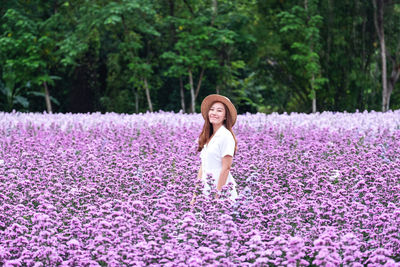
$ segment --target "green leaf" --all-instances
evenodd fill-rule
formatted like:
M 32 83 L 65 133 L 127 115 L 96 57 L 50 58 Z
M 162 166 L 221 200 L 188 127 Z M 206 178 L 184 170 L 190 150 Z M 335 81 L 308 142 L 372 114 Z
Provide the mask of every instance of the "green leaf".
M 13 102 L 15 104 L 19 104 L 23 106 L 24 108 L 28 108 L 29 104 L 29 101 L 27 100 L 28 99 L 22 96 L 15 96 Z
M 30 91 L 26 93 L 29 95 L 37 96 L 41 97 L 45 97 L 46 96 L 45 93 L 41 92 L 34 91 Z M 59 105 L 60 105 L 59 101 L 55 98 L 51 96 L 50 95 L 50 99 L 54 104 Z
M 122 20 L 120 16 L 114 15 L 109 16 L 111 17 L 106 18 L 106 20 L 104 22 L 105 25 L 114 25 L 118 23 L 121 23 Z

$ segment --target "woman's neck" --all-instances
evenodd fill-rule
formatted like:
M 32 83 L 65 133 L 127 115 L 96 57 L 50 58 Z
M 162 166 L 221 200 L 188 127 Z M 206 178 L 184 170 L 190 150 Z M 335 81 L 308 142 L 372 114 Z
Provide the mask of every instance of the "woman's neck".
M 217 125 L 213 124 L 213 134 L 215 134 L 218 130 L 219 128 L 223 126 L 223 124 L 219 124 Z

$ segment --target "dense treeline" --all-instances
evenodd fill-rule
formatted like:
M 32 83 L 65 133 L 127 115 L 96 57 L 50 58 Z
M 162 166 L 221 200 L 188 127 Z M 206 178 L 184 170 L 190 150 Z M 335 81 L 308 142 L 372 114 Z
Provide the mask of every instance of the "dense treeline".
M 129 113 L 162 110 L 198 112 L 201 99 L 208 94 L 217 92 L 231 97 L 241 112 L 292 112 L 378 110 L 400 109 L 400 92 L 398 80 L 400 71 L 400 3 L 394 0 L 355 0 L 351 1 L 293 0 L 125 0 L 114 1 L 100 0 L 47 0 L 5 0 L 0 7 L 0 110 L 75 112 L 111 111 Z

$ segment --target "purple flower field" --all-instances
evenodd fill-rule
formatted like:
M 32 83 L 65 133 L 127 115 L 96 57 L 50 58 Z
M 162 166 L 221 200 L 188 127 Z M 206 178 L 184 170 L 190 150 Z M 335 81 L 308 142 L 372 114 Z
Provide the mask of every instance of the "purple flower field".
M 400 111 L 393 112 L 337 113 L 277 115 L 252 114 L 240 115 L 234 129 L 239 143 L 231 172 L 238 184 L 239 199 L 233 204 L 228 198 L 226 189 L 219 198 L 200 195 L 193 207 L 189 204 L 195 187 L 200 158 L 195 141 L 201 130 L 203 120 L 200 114 L 193 115 L 163 112 L 134 115 L 102 114 L 42 114 L 0 113 L 0 266 L 143 266 L 147 265 L 182 266 L 216 265 L 223 266 L 400 266 Z

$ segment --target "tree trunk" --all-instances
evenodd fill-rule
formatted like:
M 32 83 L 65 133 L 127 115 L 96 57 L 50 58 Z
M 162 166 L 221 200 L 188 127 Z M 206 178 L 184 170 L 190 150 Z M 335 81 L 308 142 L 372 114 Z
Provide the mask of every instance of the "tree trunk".
M 312 75 L 311 88 L 313 97 L 312 98 L 312 113 L 316 113 L 317 112 L 316 103 L 316 92 L 314 88 L 314 82 L 315 78 L 314 74 Z
M 45 99 L 46 103 L 47 113 L 51 114 L 52 112 L 52 108 L 51 104 L 49 91 L 48 89 L 47 82 L 43 82 L 43 84 L 45 92 Z
M 181 104 L 182 110 L 184 114 L 186 109 L 185 107 L 185 103 L 184 88 L 183 83 L 182 76 L 179 77 L 180 86 L 180 90 Z
M 196 100 L 199 93 L 200 88 L 202 83 L 202 81 L 204 74 L 204 70 L 206 69 L 202 68 L 200 74 L 196 89 L 195 94 L 195 100 Z
M 190 112 L 193 113 L 195 112 L 195 94 L 194 90 L 193 79 L 192 71 L 189 67 L 188 71 L 189 75 L 190 90 L 191 96 L 191 108 Z
M 385 38 L 384 34 L 383 15 L 383 4 L 384 6 L 383 0 L 372 0 L 374 8 L 374 24 L 376 29 L 380 44 L 381 55 L 382 69 L 382 111 L 385 112 L 389 109 L 389 102 L 390 96 L 388 92 L 387 81 L 387 72 L 386 51 Z
M 144 78 L 144 83 L 146 95 L 147 100 L 148 104 L 148 105 L 150 112 L 153 112 L 153 108 L 151 100 L 150 95 L 147 79 L 148 78 Z
M 137 88 L 135 91 L 134 89 L 135 101 L 135 111 L 137 115 L 139 112 L 139 96 Z
M 392 70 L 390 78 L 389 78 L 387 91 L 388 95 L 387 102 L 387 109 L 385 110 L 389 110 L 389 106 L 391 94 L 394 88 L 396 83 L 398 80 L 400 76 L 400 64 L 395 60 L 397 59 L 393 58 L 391 59 L 392 63 Z
M 316 92 L 314 90 L 314 98 L 312 100 L 312 112 L 315 113 L 317 112 L 316 103 L 316 97 L 315 96 Z
M 216 94 L 220 94 L 220 86 L 218 85 L 216 85 Z
M 213 26 L 214 25 L 215 19 L 217 15 L 217 9 L 218 5 L 217 0 L 212 0 L 212 13 L 211 26 Z
M 312 73 L 311 81 L 310 83 L 311 87 L 312 103 L 312 113 L 316 113 L 317 109 L 316 108 L 316 94 L 314 86 L 315 79 L 315 75 L 316 74 Z M 305 11 L 308 13 L 308 1 L 306 0 L 304 2 Z M 312 37 L 310 37 L 310 51 L 313 52 L 313 48 Z M 308 16 L 307 20 L 307 24 L 310 19 L 311 18 L 307 15 Z

